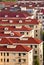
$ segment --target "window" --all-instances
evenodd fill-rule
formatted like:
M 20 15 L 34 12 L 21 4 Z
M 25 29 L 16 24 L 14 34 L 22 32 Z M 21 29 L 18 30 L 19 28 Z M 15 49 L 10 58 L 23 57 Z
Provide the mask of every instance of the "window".
M 36 57 L 38 56 L 34 56 L 34 59 L 38 58 Z
M 21 62 L 21 59 L 19 59 L 19 62 Z
M 7 59 L 7 62 L 9 62 L 9 59 Z
M 5 57 L 5 52 L 4 55 Z
M 7 53 L 7 56 L 9 56 L 9 53 Z
M 24 32 L 19 32 L 22 34 L 24 34 Z
M 26 55 L 26 53 L 23 53 L 23 55 Z
M 42 55 L 39 56 L 42 58 Z
M 38 18 L 41 19 L 41 17 Z
M 37 54 L 37 51 L 35 51 L 35 54 Z
M 32 45 L 29 46 L 32 48 Z
M 15 29 L 15 26 L 14 27 Z
M 35 48 L 37 48 L 37 45 L 35 45 Z
M 5 63 L 5 58 L 4 61 Z
M 5 15 L 5 17 L 8 17 L 8 15 Z
M 27 34 L 28 36 L 28 31 Z
M 37 33 L 36 36 L 38 36 Z
M 3 60 L 4 59 L 1 59 L 1 63 Z
M 21 56 L 21 53 L 19 53 L 19 56 Z
M 1 55 L 2 57 L 2 52 Z
M 24 62 L 26 62 L 26 59 L 23 59 Z
M 43 18 L 44 20 L 44 15 Z
M 37 33 L 37 30 L 36 31 Z
M 37 26 L 36 27 L 37 29 Z

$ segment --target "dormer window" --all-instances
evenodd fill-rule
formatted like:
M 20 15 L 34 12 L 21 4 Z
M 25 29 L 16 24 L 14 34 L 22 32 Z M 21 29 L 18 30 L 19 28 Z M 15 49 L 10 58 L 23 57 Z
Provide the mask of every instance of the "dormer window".
M 16 17 L 19 17 L 19 15 L 16 15 Z
M 13 23 L 13 20 L 9 20 L 10 23 Z
M 31 22 L 31 20 L 26 20 L 26 22 Z
M 7 8 L 4 9 L 7 10 Z
M 22 23 L 22 20 L 19 20 L 19 23 Z
M 2 40 L 0 37 L 0 42 Z
M 10 33 L 11 36 L 14 36 L 14 33 Z
M 29 5 L 29 7 L 32 7 L 32 5 Z
M 1 20 L 4 21 L 9 21 L 7 20 Z
M 17 7 L 17 5 L 14 5 L 14 7 Z
M 8 17 L 8 15 L 5 15 L 5 17 Z
M 6 26 L 4 30 L 7 31 L 8 29 Z

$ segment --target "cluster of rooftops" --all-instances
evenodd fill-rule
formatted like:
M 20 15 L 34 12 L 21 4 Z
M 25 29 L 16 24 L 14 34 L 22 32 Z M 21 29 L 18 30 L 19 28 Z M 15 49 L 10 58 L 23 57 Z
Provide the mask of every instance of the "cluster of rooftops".
M 34 25 L 39 24 L 40 21 L 36 20 L 38 19 L 32 19 L 28 17 L 34 15 L 30 13 L 29 13 L 26 11 L 21 11 L 21 8 L 19 7 L 26 7 L 27 9 L 31 8 L 32 10 L 33 7 L 37 7 L 38 4 L 39 4 L 39 6 L 43 7 L 44 3 L 41 4 L 41 3 L 35 4 L 35 3 L 30 4 L 32 3 L 29 4 L 29 3 L 24 4 L 26 3 L 22 4 L 24 3 L 20 4 L 22 3 L 19 4 L 14 2 L 9 3 L 11 2 L 0 2 L 0 5 L 2 5 L 0 11 L 0 45 L 3 45 L 1 46 L 0 47 L 0 51 L 17 51 L 21 52 L 26 51 L 27 52 L 31 50 L 32 49 L 26 46 L 23 45 L 32 44 L 39 44 L 43 41 L 35 38 L 29 37 L 23 37 L 27 39 L 25 40 L 20 40 L 20 37 L 22 37 L 22 33 L 21 35 L 18 31 L 30 31 L 33 29 L 25 26 L 24 25 L 24 24 L 28 24 L 32 25 L 30 24 Z M 8 45 L 18 45 L 14 48 L 9 48 L 5 47 Z M 13 23 L 14 25 L 19 24 L 21 24 L 19 25 L 23 24 L 21 28 L 15 28 L 17 27 L 13 26 Z M 3 32 L 8 30 L 9 31 L 12 33 L 10 34 L 3 34 L 5 33 Z M 6 25 L 10 24 L 12 25 L 10 26 L 6 26 Z M 40 10 L 43 12 L 44 12 L 44 10 Z M 5 26 L 1 26 L 4 25 L 5 25 Z M 29 5 L 29 6 L 28 7 L 28 5 Z M 33 6 L 30 6 L 31 5 Z M 13 8 L 13 6 L 14 6 L 14 7 Z M 6 29 L 7 29 L 7 30 L 6 30 Z

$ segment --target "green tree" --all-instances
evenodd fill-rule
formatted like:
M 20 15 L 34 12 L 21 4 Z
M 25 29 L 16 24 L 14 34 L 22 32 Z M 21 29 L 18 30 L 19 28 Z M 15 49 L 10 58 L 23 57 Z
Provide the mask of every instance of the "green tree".
M 39 65 L 39 62 L 37 57 L 34 62 L 34 65 Z

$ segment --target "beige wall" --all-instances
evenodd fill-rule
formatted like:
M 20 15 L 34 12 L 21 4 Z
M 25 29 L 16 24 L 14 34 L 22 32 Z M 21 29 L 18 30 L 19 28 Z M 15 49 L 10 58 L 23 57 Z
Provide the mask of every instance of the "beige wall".
M 33 56 L 32 53 L 33 53 L 33 51 L 29 51 L 29 52 L 14 52 L 12 51 L 11 52 L 10 51 L 8 52 L 8 51 L 3 51 L 4 52 L 0 51 L 0 65 L 29 65 L 28 62 L 31 62 L 31 65 L 32 65 L 33 61 L 32 60 L 33 60 Z M 20 63 L 18 60 L 20 59 L 22 59 Z M 7 56 L 7 53 L 9 53 L 9 56 Z M 19 53 L 21 53 L 21 56 L 19 56 Z M 9 62 L 7 62 L 7 59 L 9 59 Z M 25 53 L 26 55 L 23 55 L 23 53 Z M 26 61 L 23 61 L 24 58 Z M 1 56 L 1 53 L 2 53 L 2 56 Z M 4 56 L 4 53 L 5 53 L 5 56 Z M 1 59 L 2 59 L 2 62 L 1 62 Z M 5 62 L 4 62 L 4 59 L 5 59 Z M 30 57 L 29 59 L 28 57 Z M 29 53 L 29 56 L 28 56 Z M 31 58 L 30 55 L 31 55 Z M 30 59 L 32 59 L 30 60 Z M 31 53 L 30 52 L 31 52 Z
M 37 56 L 39 59 L 40 65 L 44 64 L 43 63 L 43 42 L 40 43 L 40 44 L 26 44 L 26 46 L 31 47 L 31 45 L 32 45 L 33 51 L 33 56 Z M 35 52 L 36 50 L 37 52 L 38 53 Z M 34 46 L 36 45 L 37 47 Z M 22 43 L 22 45 L 23 45 L 23 44 Z

